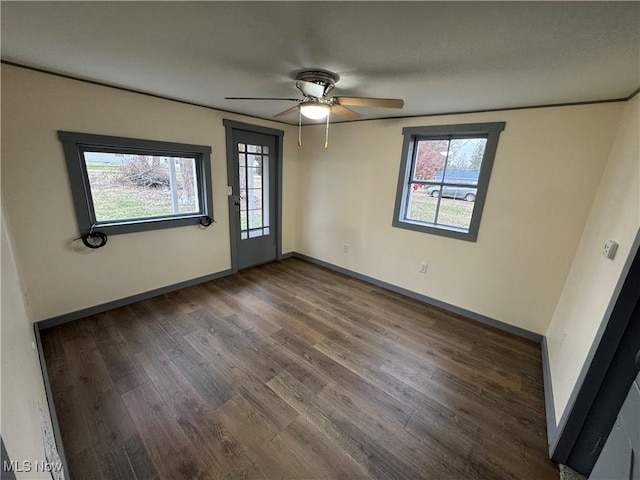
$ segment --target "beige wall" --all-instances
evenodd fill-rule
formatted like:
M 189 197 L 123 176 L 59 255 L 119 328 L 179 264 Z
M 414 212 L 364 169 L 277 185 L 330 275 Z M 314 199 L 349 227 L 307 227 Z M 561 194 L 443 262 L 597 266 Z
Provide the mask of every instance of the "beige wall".
M 11 460 L 21 462 L 28 461 L 33 463 L 45 461 L 44 451 L 40 408 L 44 413 L 46 421 L 50 425 L 50 421 L 40 368 L 36 352 L 32 345 L 34 341 L 33 327 L 26 310 L 23 300 L 23 294 L 10 240 L 3 215 L 1 226 L 1 293 L 2 297 L 1 312 L 1 342 L 1 393 L 0 397 L 1 413 L 1 434 Z M 52 478 L 45 473 L 24 472 L 17 478 Z
M 608 158 L 608 162 L 567 279 L 547 333 L 548 348 L 555 407 L 556 421 L 560 420 L 597 331 L 602 322 L 635 238 L 639 231 L 640 223 L 640 97 L 636 96 L 625 108 L 615 142 Z M 604 245 L 609 238 L 620 244 L 614 261 L 605 258 L 601 253 Z M 564 332 L 567 338 L 561 343 Z
M 224 118 L 285 130 L 283 198 L 283 252 L 293 251 L 295 247 L 297 133 L 295 128 L 273 123 L 57 77 L 2 65 L 2 188 L 32 320 L 37 321 L 231 268 L 226 190 L 227 181 Z M 215 224 L 205 230 L 195 226 L 111 236 L 106 248 L 90 251 L 72 238 L 77 237 L 77 227 L 62 147 L 57 138 L 57 130 L 63 130 L 196 144 L 211 145 Z
M 323 150 L 324 127 L 316 126 L 304 130 L 299 167 L 299 213 L 299 252 L 539 334 L 545 333 L 554 311 L 606 163 L 624 103 L 603 104 L 397 120 L 372 121 L 331 125 L 329 149 Z M 506 121 L 506 127 L 500 139 L 478 238 L 474 243 L 391 227 L 399 167 L 403 127 L 441 124 Z M 418 271 L 421 261 L 428 262 L 428 273 L 422 276 Z M 343 253 L 343 244 L 350 244 L 350 254 Z

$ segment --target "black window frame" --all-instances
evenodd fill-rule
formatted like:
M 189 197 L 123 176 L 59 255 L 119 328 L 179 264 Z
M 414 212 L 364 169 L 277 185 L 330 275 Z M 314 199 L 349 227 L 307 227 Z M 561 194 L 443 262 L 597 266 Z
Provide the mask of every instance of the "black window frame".
M 58 131 L 58 137 L 63 146 L 80 235 L 86 235 L 93 230 L 102 232 L 106 235 L 113 235 L 201 224 L 205 225 L 213 222 L 213 212 L 211 166 L 210 158 L 212 150 L 210 146 L 186 144 L 169 142 L 64 131 Z M 184 158 L 194 158 L 195 162 L 200 211 L 196 213 L 167 215 L 117 221 L 98 222 L 95 216 L 88 174 L 83 154 L 85 151 L 164 156 Z M 207 216 L 210 221 L 202 222 Z
M 414 127 L 405 127 L 402 131 L 404 138 L 396 194 L 396 198 L 392 226 L 419 232 L 433 234 L 473 242 L 477 240 L 479 228 L 500 133 L 505 128 L 506 122 L 492 122 L 488 123 L 458 124 Z M 487 140 L 478 178 L 476 198 L 474 204 L 470 226 L 468 231 L 456 227 L 422 222 L 406 218 L 407 203 L 413 181 L 412 173 L 419 140 L 465 139 L 463 138 L 486 138 Z M 441 184 L 447 185 L 443 177 Z

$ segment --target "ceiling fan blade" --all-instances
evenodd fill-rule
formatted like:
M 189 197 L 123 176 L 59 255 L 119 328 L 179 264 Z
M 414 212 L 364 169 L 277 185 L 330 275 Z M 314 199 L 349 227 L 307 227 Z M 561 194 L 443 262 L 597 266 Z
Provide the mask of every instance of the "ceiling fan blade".
M 338 104 L 345 106 L 377 107 L 390 108 L 403 108 L 405 102 L 401 99 L 374 98 L 368 97 L 341 97 L 334 97 Z
M 274 118 L 283 116 L 288 115 L 296 111 L 298 111 L 299 107 L 299 105 L 297 105 L 295 106 L 290 108 L 275 115 L 274 114 Z
M 325 91 L 325 86 L 316 83 L 300 80 L 295 84 L 305 95 L 317 98 L 323 98 Z
M 352 119 L 356 119 L 361 117 L 360 114 L 350 109 L 338 104 L 334 104 L 331 108 L 332 113 L 346 118 L 351 120 Z
M 300 99 L 292 98 L 285 98 L 265 97 L 225 97 L 226 100 L 267 100 L 288 101 L 295 101 L 299 103 Z

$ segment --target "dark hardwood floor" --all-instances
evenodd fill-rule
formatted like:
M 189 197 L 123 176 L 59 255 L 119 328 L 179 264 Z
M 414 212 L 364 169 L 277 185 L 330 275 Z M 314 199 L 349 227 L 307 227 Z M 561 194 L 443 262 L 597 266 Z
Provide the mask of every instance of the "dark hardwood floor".
M 58 418 L 72 479 L 186 478 L 349 479 L 381 478 L 388 479 L 558 479 L 558 470 L 547 456 L 540 348 L 537 344 L 297 259 L 291 259 L 246 270 L 236 275 L 196 286 L 44 331 L 42 340 Z

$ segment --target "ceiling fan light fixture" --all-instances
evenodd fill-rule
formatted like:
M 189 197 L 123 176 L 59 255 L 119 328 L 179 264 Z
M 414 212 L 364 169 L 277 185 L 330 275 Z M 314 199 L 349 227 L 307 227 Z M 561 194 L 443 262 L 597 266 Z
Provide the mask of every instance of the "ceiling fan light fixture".
M 317 102 L 305 102 L 299 106 L 301 114 L 309 119 L 316 120 L 323 119 L 327 117 L 331 111 L 331 107 L 329 104 Z

